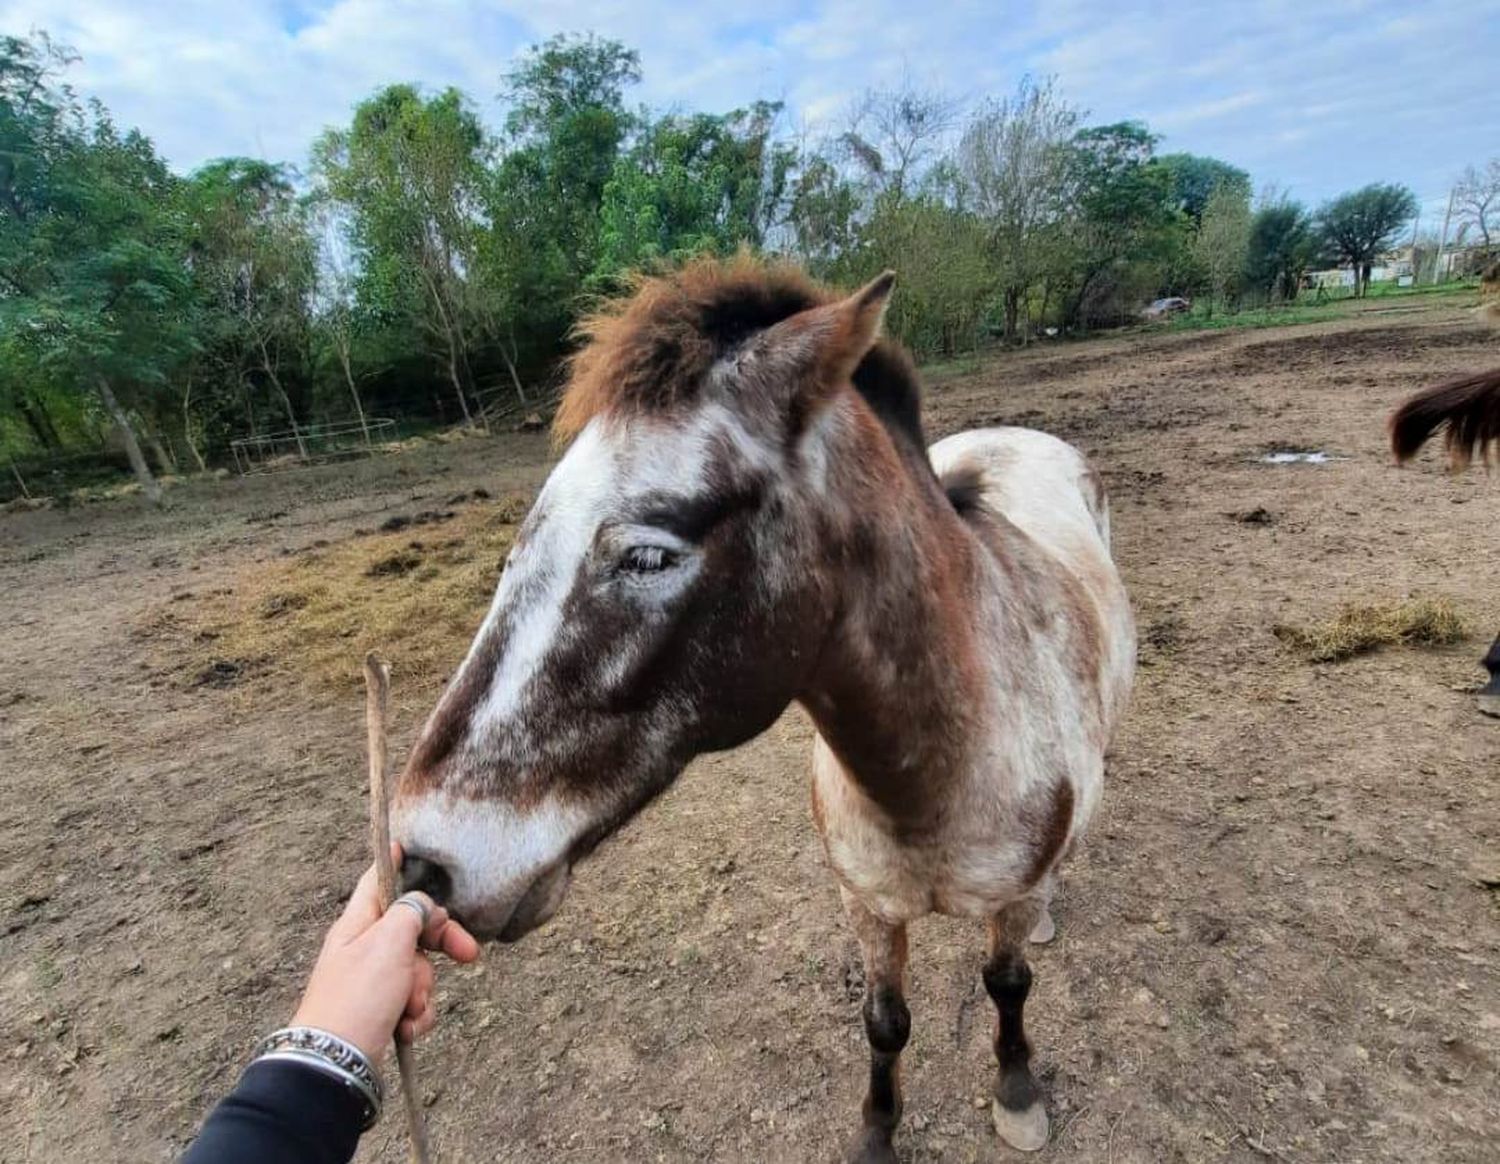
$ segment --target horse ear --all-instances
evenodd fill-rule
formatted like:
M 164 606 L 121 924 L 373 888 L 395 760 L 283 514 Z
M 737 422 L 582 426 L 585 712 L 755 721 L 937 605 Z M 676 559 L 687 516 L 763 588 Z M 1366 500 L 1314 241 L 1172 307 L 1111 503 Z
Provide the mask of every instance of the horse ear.
M 895 272 L 887 271 L 845 299 L 806 310 L 777 324 L 765 332 L 761 344 L 772 360 L 794 377 L 803 390 L 824 391 L 847 380 L 879 338 L 884 315 L 895 280 Z

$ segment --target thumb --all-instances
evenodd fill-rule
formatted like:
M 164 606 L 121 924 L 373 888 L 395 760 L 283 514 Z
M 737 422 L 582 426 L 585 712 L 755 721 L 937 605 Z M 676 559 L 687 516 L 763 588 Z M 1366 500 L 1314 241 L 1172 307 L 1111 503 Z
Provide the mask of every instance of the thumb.
M 370 931 L 378 942 L 415 950 L 426 923 L 439 909 L 429 896 L 418 891 L 413 891 L 403 895 L 394 902 Z M 419 903 L 425 912 L 421 912 L 410 903 Z

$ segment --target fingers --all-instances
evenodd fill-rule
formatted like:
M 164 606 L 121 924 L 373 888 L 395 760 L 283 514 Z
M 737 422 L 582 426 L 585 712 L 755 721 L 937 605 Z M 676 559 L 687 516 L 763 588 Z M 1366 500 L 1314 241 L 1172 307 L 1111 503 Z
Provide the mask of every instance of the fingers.
M 469 963 L 476 961 L 480 956 L 481 948 L 477 940 L 472 936 L 457 922 L 445 917 L 445 922 L 430 948 L 440 951 L 456 962 Z

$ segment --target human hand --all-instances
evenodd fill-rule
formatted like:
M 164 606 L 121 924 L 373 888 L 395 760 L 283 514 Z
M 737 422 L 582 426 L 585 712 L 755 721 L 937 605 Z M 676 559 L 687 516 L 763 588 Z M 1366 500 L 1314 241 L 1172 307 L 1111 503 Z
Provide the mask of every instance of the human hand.
M 384 1056 L 392 1035 L 409 1042 L 431 1030 L 437 1018 L 431 1002 L 436 971 L 423 949 L 440 951 L 459 963 L 475 962 L 480 952 L 478 942 L 426 895 L 416 894 L 430 910 L 425 927 L 416 911 L 401 905 L 381 913 L 374 865 L 359 880 L 342 914 L 329 930 L 292 1023 L 322 1029 L 355 1045 L 377 1065 Z M 394 846 L 396 865 L 400 866 L 400 849 Z

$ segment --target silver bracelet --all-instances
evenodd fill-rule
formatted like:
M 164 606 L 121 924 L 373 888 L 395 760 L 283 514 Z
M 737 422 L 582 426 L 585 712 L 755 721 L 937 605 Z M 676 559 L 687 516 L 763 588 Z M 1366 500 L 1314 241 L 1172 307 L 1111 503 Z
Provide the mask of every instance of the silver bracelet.
M 267 1060 L 301 1063 L 340 1081 L 360 1100 L 362 1108 L 362 1131 L 367 1130 L 378 1120 L 384 1100 L 384 1087 L 379 1073 L 361 1050 L 345 1040 L 318 1028 L 299 1026 L 274 1031 L 258 1044 L 253 1061 Z

